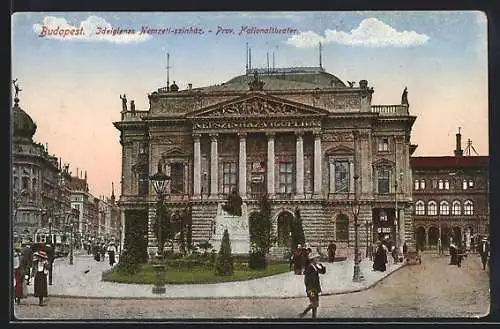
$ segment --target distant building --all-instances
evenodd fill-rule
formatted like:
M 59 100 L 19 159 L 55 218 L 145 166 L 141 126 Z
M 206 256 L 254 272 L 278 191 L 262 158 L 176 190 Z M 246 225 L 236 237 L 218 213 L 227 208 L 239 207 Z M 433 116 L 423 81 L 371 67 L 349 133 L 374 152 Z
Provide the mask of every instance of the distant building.
M 306 239 L 312 246 L 326 246 L 332 240 L 337 241 L 337 254 L 352 256 L 355 226 L 353 213 L 355 177 L 358 177 L 360 240 L 361 247 L 384 238 L 400 243 L 413 244 L 413 222 L 411 210 L 410 154 L 414 148 L 409 140 L 415 116 L 410 115 L 406 89 L 402 94 L 401 103 L 392 105 L 371 105 L 373 90 L 366 80 L 346 84 L 320 66 L 266 70 L 252 69 L 220 85 L 182 90 L 174 83 L 149 94 L 149 109 L 137 110 L 122 97 L 121 120 L 114 125 L 121 132 L 122 158 L 122 188 L 119 202 L 126 230 L 132 224 L 134 232 L 134 243 L 156 248 L 156 239 L 154 229 L 156 195 L 148 179 L 159 167 L 171 176 L 165 202 L 172 211 L 190 208 L 191 218 L 188 231 L 194 244 L 210 240 L 217 210 L 232 189 L 236 189 L 248 207 L 248 217 L 253 216 L 259 209 L 259 201 L 265 193 L 270 197 L 274 233 L 279 237 L 271 253 L 282 256 L 291 246 L 290 225 L 296 208 L 300 208 Z
M 66 166 L 62 166 L 61 162 L 56 156 L 48 154 L 48 147 L 34 141 L 33 136 L 38 128 L 31 118 L 19 105 L 19 99 L 16 95 L 12 112 L 12 155 L 11 159 L 12 177 L 11 187 L 12 195 L 12 221 L 14 240 L 33 240 L 34 235 L 37 230 L 52 230 L 53 233 L 66 231 L 71 215 L 70 186 L 69 188 L 70 177 Z
M 107 241 L 113 240 L 118 243 L 120 242 L 122 232 L 121 231 L 120 210 L 116 202 L 114 192 L 114 188 L 112 188 L 112 193 L 110 197 L 101 196 L 99 199 L 99 227 L 98 234 L 101 239 L 105 239 Z
M 453 156 L 412 157 L 410 161 L 412 170 L 413 181 L 414 219 L 416 244 L 421 249 L 437 249 L 439 237 L 444 248 L 449 246 L 450 240 L 459 243 L 463 241 L 469 246 L 472 238 L 477 234 L 489 234 L 489 156 L 478 156 L 464 155 L 461 146 L 461 132 L 456 135 L 456 148 Z

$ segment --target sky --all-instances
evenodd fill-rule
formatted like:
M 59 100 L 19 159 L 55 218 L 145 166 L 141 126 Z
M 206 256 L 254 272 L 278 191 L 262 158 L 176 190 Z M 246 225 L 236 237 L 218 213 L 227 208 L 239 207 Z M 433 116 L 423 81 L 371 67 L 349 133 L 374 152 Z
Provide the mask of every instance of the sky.
M 488 155 L 488 98 L 487 17 L 480 11 L 398 12 L 251 12 L 129 13 L 97 12 L 17 13 L 12 16 L 12 79 L 18 79 L 20 105 L 38 125 L 34 140 L 48 145 L 48 151 L 70 164 L 70 171 L 87 171 L 90 192 L 97 196 L 110 194 L 113 181 L 116 195 L 120 194 L 121 159 L 120 132 L 111 124 L 120 120 L 121 103 L 120 94 L 126 94 L 129 100 L 134 99 L 137 110 L 148 110 L 147 94 L 167 84 L 167 53 L 170 54 L 170 79 L 183 89 L 192 82 L 193 88 L 222 83 L 245 72 L 247 42 L 252 51 L 252 67 L 267 67 L 267 53 L 274 54 L 274 67 L 319 66 L 318 42 L 323 42 L 322 63 L 325 70 L 344 81 L 366 80 L 375 89 L 371 104 L 400 104 L 402 90 L 407 86 L 411 115 L 418 116 L 412 131 L 412 144 L 419 144 L 414 156 L 453 155 L 456 131 L 461 128 L 464 149 L 469 138 L 479 155 Z M 245 32 L 251 27 L 288 29 L 288 33 L 250 34 Z M 167 28 L 173 32 L 160 34 L 153 31 Z M 184 33 L 189 28 L 203 33 Z

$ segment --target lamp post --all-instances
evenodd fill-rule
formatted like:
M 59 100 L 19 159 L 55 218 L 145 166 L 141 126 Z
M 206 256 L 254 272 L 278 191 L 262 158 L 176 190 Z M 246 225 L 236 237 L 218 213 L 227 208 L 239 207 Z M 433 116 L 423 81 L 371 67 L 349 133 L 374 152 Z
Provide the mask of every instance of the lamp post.
M 361 272 L 359 265 L 360 261 L 359 252 L 359 227 L 358 218 L 360 210 L 360 205 L 358 197 L 357 188 L 359 177 L 356 173 L 354 176 L 354 201 L 351 205 L 354 219 L 355 231 L 355 235 L 354 254 L 355 252 L 354 261 L 354 265 L 353 282 L 360 282 L 364 280 L 364 277 Z
M 152 291 L 154 295 L 155 294 L 162 294 L 166 292 L 165 283 L 165 267 L 162 261 L 163 255 L 163 250 L 164 244 L 162 236 L 162 217 L 159 213 L 163 206 L 163 200 L 167 185 L 170 180 L 170 176 L 167 175 L 163 172 L 161 164 L 159 162 L 157 173 L 149 177 L 152 183 L 156 193 L 158 197 L 156 217 L 158 233 L 157 236 L 158 251 L 157 254 L 157 263 L 153 266 L 156 272 L 156 281 Z
M 369 251 L 369 224 L 368 220 L 365 220 L 365 224 L 366 240 L 366 258 L 370 257 L 371 256 Z

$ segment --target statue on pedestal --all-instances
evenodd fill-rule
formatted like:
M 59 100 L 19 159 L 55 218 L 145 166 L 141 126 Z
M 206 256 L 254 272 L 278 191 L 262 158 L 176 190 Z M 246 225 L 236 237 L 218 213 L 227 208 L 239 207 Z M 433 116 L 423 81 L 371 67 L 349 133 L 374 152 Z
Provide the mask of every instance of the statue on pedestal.
M 242 199 L 238 194 L 236 190 L 237 189 L 233 189 L 228 197 L 227 203 L 223 205 L 222 204 L 222 209 L 231 215 L 236 216 L 241 216 L 242 214 Z
M 122 101 L 122 108 L 123 112 L 126 112 L 127 110 L 127 99 L 125 94 L 122 96 L 120 93 L 120 98 Z

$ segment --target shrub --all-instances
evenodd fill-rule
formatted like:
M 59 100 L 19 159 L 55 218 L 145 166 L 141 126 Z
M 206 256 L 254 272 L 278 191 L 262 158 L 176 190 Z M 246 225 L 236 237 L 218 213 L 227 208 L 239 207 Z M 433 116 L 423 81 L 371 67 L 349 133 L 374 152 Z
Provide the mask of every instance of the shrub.
M 267 267 L 267 263 L 266 258 L 264 253 L 260 251 L 255 251 L 250 253 L 248 263 L 248 267 L 252 269 L 264 269 Z
M 124 250 L 120 256 L 120 260 L 118 264 L 117 265 L 117 271 L 122 274 L 128 275 L 132 275 L 136 273 L 140 270 L 140 263 L 138 263 L 130 253 L 126 250 Z
M 231 247 L 230 243 L 228 230 L 226 229 L 224 233 L 219 252 L 216 259 L 215 266 L 215 274 L 221 276 L 227 276 L 232 275 L 234 271 L 232 255 L 231 254 Z

